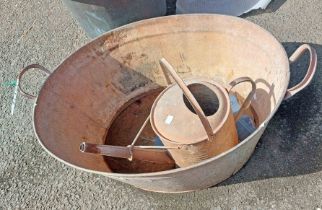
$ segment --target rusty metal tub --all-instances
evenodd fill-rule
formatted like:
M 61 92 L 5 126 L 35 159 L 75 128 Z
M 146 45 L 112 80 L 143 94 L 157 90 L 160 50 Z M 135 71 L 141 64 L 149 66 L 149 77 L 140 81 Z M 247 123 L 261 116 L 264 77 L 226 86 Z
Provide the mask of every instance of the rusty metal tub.
M 183 15 L 157 18 L 142 21 L 127 25 L 109 32 L 90 42 L 75 52 L 59 65 L 49 76 L 42 87 L 37 97 L 30 95 L 21 89 L 22 94 L 36 99 L 34 110 L 34 129 L 40 143 L 47 152 L 57 159 L 68 165 L 84 171 L 107 176 L 145 190 L 161 192 L 181 192 L 202 189 L 215 185 L 233 175 L 245 164 L 252 154 L 256 145 L 272 117 L 284 99 L 289 98 L 309 84 L 315 72 L 316 66 L 316 54 L 314 49 L 307 45 L 303 45 L 288 59 L 284 49 L 278 41 L 269 33 L 255 24 L 239 18 L 219 15 Z M 127 105 L 132 103 L 133 99 L 166 86 L 159 63 L 160 57 L 164 57 L 175 66 L 181 77 L 206 77 L 227 82 L 234 78 L 245 76 L 251 77 L 256 83 L 257 88 L 256 95 L 252 101 L 252 105 L 258 115 L 260 125 L 252 135 L 231 149 L 217 156 L 188 167 L 153 173 L 114 173 L 103 157 L 80 153 L 79 148 L 80 143 L 86 141 L 104 145 L 107 134 L 117 115 Z M 287 89 L 290 77 L 289 64 L 297 59 L 304 51 L 308 51 L 310 55 L 310 66 L 304 79 L 295 88 Z M 31 65 L 22 70 L 19 78 L 30 69 L 37 67 L 49 73 L 49 71 L 37 65 Z M 247 84 L 238 88 L 240 95 L 247 95 L 249 91 Z

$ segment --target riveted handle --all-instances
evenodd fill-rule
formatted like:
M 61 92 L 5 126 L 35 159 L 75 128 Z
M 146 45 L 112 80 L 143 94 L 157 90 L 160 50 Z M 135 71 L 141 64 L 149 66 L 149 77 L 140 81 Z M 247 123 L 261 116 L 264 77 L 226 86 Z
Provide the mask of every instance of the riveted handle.
M 309 45 L 307 44 L 303 44 L 293 53 L 289 59 L 290 63 L 294 63 L 296 61 L 302 56 L 305 51 L 308 51 L 310 55 L 310 57 L 309 66 L 306 74 L 302 81 L 293 87 L 287 90 L 285 95 L 284 98 L 284 99 L 288 99 L 292 97 L 294 95 L 302 90 L 309 85 L 312 80 L 314 75 L 315 75 L 317 64 L 317 55 L 316 50 Z
M 247 82 L 251 84 L 252 88 L 251 92 L 248 95 L 244 101 L 240 109 L 236 115 L 234 115 L 235 120 L 237 121 L 242 113 L 244 112 L 242 111 L 246 109 L 250 106 L 251 102 L 252 99 L 255 94 L 256 90 L 256 84 L 251 78 L 247 77 L 240 77 L 236 79 L 235 79 L 229 83 L 230 88 L 229 86 L 228 92 L 229 92 L 237 85 L 241 83 Z
M 184 82 L 179 76 L 169 62 L 164 58 L 163 58 L 159 61 L 168 84 L 171 84 L 169 79 L 168 74 L 172 77 L 181 89 L 201 121 L 201 122 L 205 129 L 208 137 L 209 141 L 213 135 L 213 131 L 209 122 L 202 109 L 197 101 L 189 89 Z
M 23 75 L 31 69 L 38 69 L 44 72 L 49 75 L 52 73 L 49 70 L 42 66 L 38 64 L 32 64 L 30 65 L 29 65 L 23 68 L 19 74 L 17 80 L 18 78 L 18 88 L 20 93 L 24 96 L 30 99 L 34 99 L 38 97 L 33 95 L 32 95 L 23 90 L 21 86 L 21 82 L 20 82 L 23 77 Z

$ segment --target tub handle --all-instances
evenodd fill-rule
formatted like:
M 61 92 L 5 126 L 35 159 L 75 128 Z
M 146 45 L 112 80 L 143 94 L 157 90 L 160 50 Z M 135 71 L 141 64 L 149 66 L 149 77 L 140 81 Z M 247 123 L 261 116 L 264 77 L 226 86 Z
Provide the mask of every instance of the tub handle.
M 212 128 L 202 109 L 197 101 L 189 89 L 184 82 L 177 73 L 169 62 L 164 58 L 160 59 L 160 64 L 162 68 L 166 80 L 168 84 L 171 84 L 170 78 L 167 76 L 170 75 L 172 77 L 181 89 L 191 105 L 196 113 L 200 119 L 203 126 L 204 127 L 208 137 L 208 140 L 213 139 L 211 138 L 214 134 Z
M 309 66 L 306 74 L 302 81 L 293 87 L 287 90 L 285 95 L 284 98 L 285 100 L 290 98 L 302 90 L 309 85 L 312 80 L 314 75 L 315 75 L 317 64 L 317 55 L 316 50 L 309 45 L 307 44 L 303 44 L 293 53 L 289 59 L 290 63 L 294 63 L 296 61 L 302 56 L 305 51 L 308 51 L 310 56 Z
M 49 75 L 52 73 L 47 69 L 39 64 L 32 64 L 23 68 L 19 74 L 17 79 L 18 81 L 18 88 L 20 93 L 24 96 L 30 99 L 34 99 L 38 97 L 36 96 L 35 96 L 26 92 L 26 91 L 22 89 L 21 84 L 21 82 L 20 82 L 24 74 L 30 70 L 31 69 L 38 69 L 44 72 Z
M 233 88 L 237 85 L 244 82 L 248 82 L 252 85 L 252 89 L 251 91 L 246 98 L 240 108 L 238 112 L 234 116 L 235 121 L 237 121 L 242 113 L 243 113 L 243 111 L 249 107 L 254 96 L 256 92 L 256 83 L 249 77 L 240 77 L 235 79 L 229 83 L 229 87 L 227 89 L 229 94 Z

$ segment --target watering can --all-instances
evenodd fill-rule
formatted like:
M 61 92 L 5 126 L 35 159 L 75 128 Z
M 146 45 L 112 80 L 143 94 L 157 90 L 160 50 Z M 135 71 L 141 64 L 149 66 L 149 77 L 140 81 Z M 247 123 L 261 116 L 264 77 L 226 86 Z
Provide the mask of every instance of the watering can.
M 159 96 L 155 101 L 152 107 L 150 116 L 152 128 L 161 139 L 164 145 L 168 147 L 178 147 L 178 149 L 170 149 L 169 151 L 178 166 L 183 167 L 192 165 L 219 154 L 233 147 L 239 143 L 235 121 L 238 120 L 242 112 L 249 107 L 256 90 L 256 85 L 252 79 L 248 77 L 241 77 L 234 80 L 225 88 L 217 82 L 206 79 L 191 79 L 183 81 L 178 75 L 172 66 L 163 57 L 160 61 L 167 83 L 171 84 L 168 74 L 174 79 L 176 84 L 168 86 Z M 228 94 L 233 87 L 243 82 L 247 82 L 251 84 L 251 90 L 238 112 L 233 115 Z

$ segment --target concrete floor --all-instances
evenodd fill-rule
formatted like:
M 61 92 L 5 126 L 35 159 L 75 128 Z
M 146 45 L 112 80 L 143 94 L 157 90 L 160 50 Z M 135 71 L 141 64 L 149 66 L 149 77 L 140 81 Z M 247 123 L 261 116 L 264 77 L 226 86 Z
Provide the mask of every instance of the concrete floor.
M 10 107 L 13 94 L 13 87 L 0 86 L 0 135 L 1 139 L 0 154 L 0 209 L 112 209 L 279 209 L 315 209 L 322 208 L 322 74 L 322 0 L 275 0 L 266 12 L 255 12 L 245 17 L 271 32 L 285 46 L 289 55 L 301 43 L 310 43 L 316 48 L 319 55 L 318 70 L 313 82 L 309 87 L 290 100 L 283 103 L 264 134 L 253 156 L 244 168 L 233 177 L 216 187 L 198 192 L 182 194 L 161 194 L 146 192 L 104 177 L 79 171 L 64 165 L 48 155 L 37 142 L 32 126 L 33 101 L 18 97 L 14 115 L 10 116 Z M 60 1 L 38 0 L 2 0 L 0 10 L 0 82 L 14 80 L 20 68 L 28 64 L 38 62 L 51 70 L 72 52 L 89 41 L 81 29 L 72 19 Z M 305 57 L 292 66 L 291 84 L 295 84 L 303 76 L 307 63 Z M 44 80 L 43 74 L 30 75 L 25 87 L 36 91 Z

